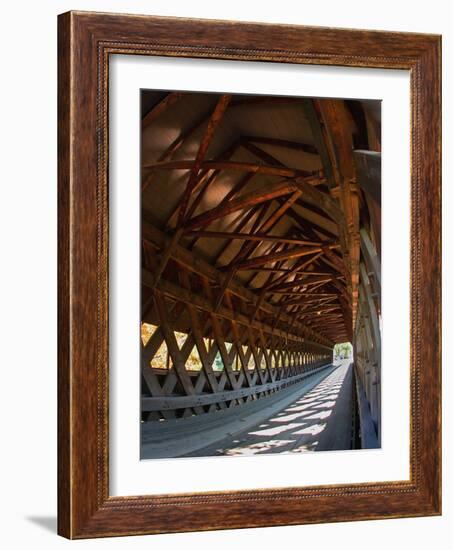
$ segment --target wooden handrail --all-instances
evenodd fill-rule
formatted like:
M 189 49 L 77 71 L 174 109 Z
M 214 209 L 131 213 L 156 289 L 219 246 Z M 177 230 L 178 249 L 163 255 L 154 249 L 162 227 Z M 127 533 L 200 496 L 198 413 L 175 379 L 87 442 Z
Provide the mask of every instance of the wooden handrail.
M 246 397 L 259 394 L 267 391 L 278 390 L 284 388 L 321 371 L 333 365 L 329 363 L 320 367 L 304 373 L 273 382 L 234 390 L 205 394 L 178 396 L 142 397 L 142 411 L 146 412 L 168 410 L 208 405 Z

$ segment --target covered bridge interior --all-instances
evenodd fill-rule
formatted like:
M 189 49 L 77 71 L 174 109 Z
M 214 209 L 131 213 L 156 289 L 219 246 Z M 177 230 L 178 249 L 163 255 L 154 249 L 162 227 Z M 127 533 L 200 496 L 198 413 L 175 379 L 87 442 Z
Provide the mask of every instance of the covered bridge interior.
M 153 91 L 142 91 L 142 234 L 141 417 L 143 458 L 221 453 L 215 441 L 223 438 L 223 453 L 228 446 L 225 437 L 240 433 L 243 426 L 256 426 L 300 400 L 305 392 L 316 392 L 330 381 L 340 390 L 348 380 L 350 390 L 338 393 L 349 412 L 332 414 L 334 434 L 340 423 L 347 436 L 341 448 L 377 447 L 380 443 L 380 276 L 381 229 L 380 102 L 352 100 Z M 334 344 L 351 342 L 354 354 L 335 363 L 333 355 Z M 298 449 L 276 445 L 271 452 Z

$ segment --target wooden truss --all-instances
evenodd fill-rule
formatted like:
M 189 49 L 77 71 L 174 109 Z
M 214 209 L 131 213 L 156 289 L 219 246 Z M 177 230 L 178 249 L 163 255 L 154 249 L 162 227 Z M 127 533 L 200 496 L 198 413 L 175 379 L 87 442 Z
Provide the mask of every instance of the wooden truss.
M 367 165 L 368 151 L 353 151 L 355 134 L 366 131 L 353 121 L 345 101 L 286 98 L 236 98 L 228 94 L 220 95 L 211 111 L 180 131 L 179 135 L 152 161 L 144 160 L 142 191 L 149 198 L 142 203 L 142 322 L 153 328 L 150 338 L 142 340 L 143 420 L 161 420 L 215 412 L 269 395 L 297 382 L 330 362 L 335 342 L 358 342 L 359 361 L 368 393 L 373 392 L 365 373 L 369 363 L 379 366 L 380 267 L 379 263 L 380 211 L 380 174 L 376 175 L 376 151 Z M 313 144 L 267 136 L 241 135 L 213 158 L 208 153 L 229 111 L 250 106 L 288 104 L 308 121 Z M 164 224 L 150 206 L 154 183 L 165 174 L 183 174 L 181 191 Z M 163 115 L 183 101 L 186 94 L 175 92 L 165 95 L 143 114 L 142 130 L 150 132 Z M 279 156 L 286 151 L 319 159 L 322 169 L 313 170 L 285 165 Z M 234 185 L 204 206 L 225 175 L 236 179 Z M 198 136 L 193 158 L 181 158 L 180 152 Z M 156 358 L 164 347 L 166 355 L 165 365 L 156 366 Z M 188 360 L 196 355 L 197 368 L 189 369 Z M 372 161 L 374 172 L 365 172 Z M 377 137 L 371 145 L 378 148 Z M 211 255 L 211 245 L 218 251 Z

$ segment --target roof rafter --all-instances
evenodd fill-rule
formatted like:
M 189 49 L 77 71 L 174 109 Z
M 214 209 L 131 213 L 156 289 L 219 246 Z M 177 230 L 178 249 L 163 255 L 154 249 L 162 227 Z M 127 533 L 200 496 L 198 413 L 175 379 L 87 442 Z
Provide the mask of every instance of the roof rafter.
M 195 230 L 184 233 L 185 235 L 191 237 L 196 236 L 199 238 L 231 239 L 236 240 L 265 241 L 274 242 L 314 246 L 321 246 L 324 243 L 294 238 L 289 238 L 276 235 L 270 235 L 263 233 L 258 233 L 252 234 L 248 233 L 234 232 L 210 231 Z
M 272 183 L 255 190 L 245 193 L 239 197 L 230 201 L 221 204 L 208 211 L 198 215 L 185 223 L 184 230 L 189 231 L 201 226 L 205 226 L 214 221 L 238 210 L 241 210 L 261 203 L 270 201 L 278 197 L 288 195 L 297 191 L 297 187 L 291 182 L 283 181 Z
M 268 166 L 250 162 L 228 161 L 215 161 L 209 160 L 203 162 L 199 165 L 199 169 L 233 170 L 234 171 L 251 172 L 265 175 L 292 178 L 299 177 L 308 178 L 308 182 L 314 185 L 319 185 L 325 182 L 322 171 L 311 171 L 275 166 Z M 147 164 L 143 168 L 147 170 L 192 170 L 196 162 L 196 160 L 176 160 L 172 161 Z
M 198 174 L 208 150 L 210 144 L 213 138 L 214 134 L 222 119 L 230 102 L 231 98 L 231 94 L 223 94 L 220 97 L 210 118 L 201 141 L 194 161 L 190 171 L 190 175 L 182 198 L 180 202 L 180 207 L 178 220 L 179 224 L 182 223 L 185 217 L 187 205 L 190 196 L 196 183 Z

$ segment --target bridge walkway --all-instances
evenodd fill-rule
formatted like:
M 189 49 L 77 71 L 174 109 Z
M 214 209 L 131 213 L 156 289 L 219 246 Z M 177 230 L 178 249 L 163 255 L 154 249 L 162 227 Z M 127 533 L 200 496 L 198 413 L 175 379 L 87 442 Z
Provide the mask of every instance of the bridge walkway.
M 219 441 L 190 453 L 184 456 L 243 456 L 273 453 L 336 450 L 350 449 L 352 432 L 352 403 L 353 387 L 352 364 L 344 360 L 341 365 L 306 393 L 303 388 L 300 395 L 295 397 L 292 402 L 269 417 L 241 432 L 226 437 Z

